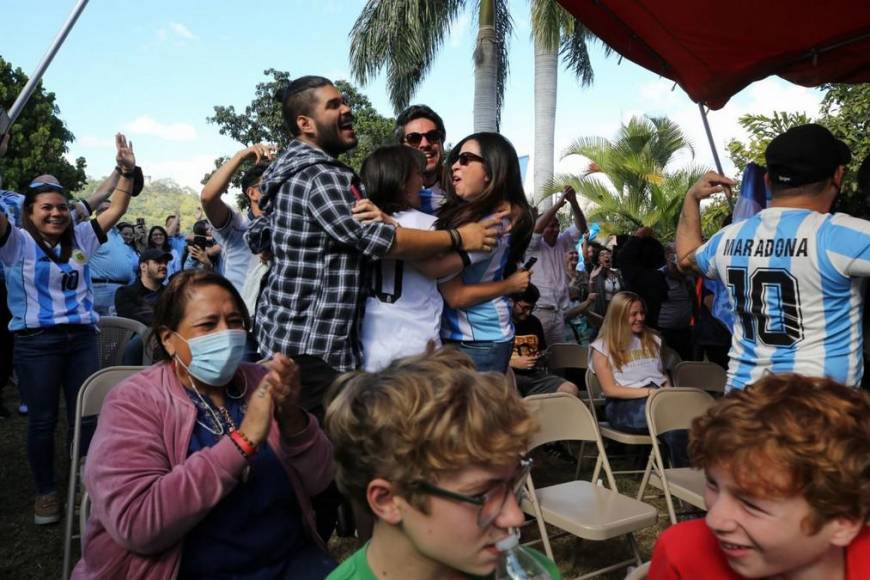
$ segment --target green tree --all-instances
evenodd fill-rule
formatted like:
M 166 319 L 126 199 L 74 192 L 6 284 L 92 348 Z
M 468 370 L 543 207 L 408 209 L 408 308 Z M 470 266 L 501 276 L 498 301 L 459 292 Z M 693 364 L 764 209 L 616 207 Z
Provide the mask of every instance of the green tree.
M 253 99 L 242 112 L 237 112 L 234 106 L 215 106 L 213 116 L 207 118 L 208 122 L 218 125 L 220 134 L 230 137 L 244 146 L 263 142 L 272 143 L 283 149 L 292 139 L 284 124 L 280 104 L 275 98 L 275 94 L 291 80 L 288 72 L 269 69 L 263 72 L 270 79 L 256 85 Z M 363 160 L 376 148 L 394 141 L 393 133 L 394 119 L 380 115 L 368 98 L 347 81 L 337 80 L 335 85 L 348 99 L 354 115 L 354 126 L 359 142 L 356 148 L 341 155 L 339 159 L 358 171 Z M 237 197 L 239 207 L 247 207 L 247 198 L 241 194 Z M 221 157 L 215 161 L 215 169 L 223 164 L 227 158 Z M 240 187 L 239 180 L 243 172 L 239 172 L 233 185 Z M 203 178 L 203 184 L 210 177 L 210 173 Z
M 64 154 L 68 152 L 68 144 L 74 141 L 74 136 L 65 126 L 59 115 L 54 93 L 46 91 L 40 82 L 15 124 L 10 128 L 11 138 L 7 154 L 0 160 L 0 174 L 5 188 L 23 192 L 35 176 L 42 174 L 53 174 L 70 192 L 80 188 L 87 179 L 85 172 L 86 162 L 83 157 L 76 158 L 75 166 L 65 159 Z M 9 62 L 0 57 L 0 105 L 8 110 L 27 82 L 28 76 L 19 68 L 13 68 Z
M 747 143 L 733 139 L 726 145 L 731 159 L 738 171 L 737 179 L 741 176 L 748 163 L 753 162 L 762 166 L 766 164 L 764 154 L 768 144 L 775 137 L 793 127 L 812 122 L 810 118 L 804 113 L 773 112 L 772 116 L 749 114 L 743 115 L 737 121 L 749 134 L 749 139 Z
M 171 179 L 165 178 L 148 181 L 139 196 L 132 198 L 127 212 L 121 221 L 134 223 L 138 217 L 144 218 L 147 228 L 156 225 L 164 226 L 166 217 L 171 214 L 180 215 L 182 219 L 182 231 L 190 233 L 195 219 L 201 211 L 198 192 L 189 187 L 179 185 Z M 77 198 L 86 198 L 91 195 L 105 178 L 95 179 L 90 177 L 82 188 L 74 193 Z
M 671 171 L 667 167 L 676 152 L 686 149 L 694 153 L 691 145 L 680 127 L 665 117 L 635 117 L 621 126 L 614 140 L 595 137 L 581 137 L 565 151 L 564 156 L 580 155 L 592 161 L 588 170 L 580 175 L 558 175 L 543 193 L 549 196 L 569 184 L 582 196 L 594 204 L 588 215 L 589 220 L 600 222 L 605 233 L 629 233 L 642 226 L 651 227 L 662 240 L 671 240 L 674 236 L 685 193 L 706 170 L 695 166 Z
M 837 84 L 824 85 L 825 94 L 821 102 L 819 123 L 824 125 L 849 146 L 852 153 L 852 161 L 848 167 L 842 190 L 842 199 L 840 210 L 858 216 L 870 216 L 870 208 L 867 199 L 867 192 L 859 192 L 857 188 L 856 173 L 859 166 L 870 153 L 870 83 L 853 85 Z
M 352 75 L 360 83 L 364 85 L 383 70 L 386 71 L 388 92 L 394 109 L 397 113 L 407 107 L 416 89 L 428 72 L 454 20 L 469 3 L 465 0 L 368 0 L 352 29 L 350 55 Z M 474 110 L 474 131 L 498 131 L 508 71 L 508 47 L 513 25 L 509 12 L 507 0 L 477 0 L 478 36 L 473 58 L 475 75 Z

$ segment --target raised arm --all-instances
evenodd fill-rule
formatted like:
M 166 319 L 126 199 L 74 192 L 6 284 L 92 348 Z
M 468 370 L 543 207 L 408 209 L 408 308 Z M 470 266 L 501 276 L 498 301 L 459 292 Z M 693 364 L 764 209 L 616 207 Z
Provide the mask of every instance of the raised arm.
M 217 170 L 213 173 L 201 192 L 201 203 L 206 217 L 217 229 L 226 225 L 231 216 L 230 210 L 221 199 L 221 195 L 226 192 L 233 176 L 247 159 L 254 159 L 254 164 L 259 164 L 264 159 L 271 159 L 275 152 L 274 147 L 264 144 L 255 144 L 238 152 L 229 159 Z
M 735 181 L 711 171 L 703 175 L 690 189 L 686 194 L 676 233 L 676 251 L 680 270 L 688 270 L 698 271 L 695 259 L 695 252 L 703 243 L 700 214 L 700 201 L 714 194 L 723 191 L 730 196 L 730 186 L 734 185 Z
M 128 142 L 123 134 L 117 133 L 116 138 L 116 145 L 117 151 L 116 158 L 117 166 L 122 170 L 114 190 L 110 207 L 104 212 L 95 218 L 103 231 L 108 232 L 120 219 L 126 212 L 129 204 L 134 183 L 132 176 L 136 163 L 132 142 Z
M 575 225 L 580 235 L 585 234 L 588 230 L 588 225 L 585 215 L 577 202 L 575 190 L 570 186 L 565 186 L 565 195 L 571 207 Z
M 100 205 L 109 198 L 109 197 L 117 187 L 120 175 L 117 165 L 110 174 L 97 188 L 87 200 L 87 204 L 94 213 Z

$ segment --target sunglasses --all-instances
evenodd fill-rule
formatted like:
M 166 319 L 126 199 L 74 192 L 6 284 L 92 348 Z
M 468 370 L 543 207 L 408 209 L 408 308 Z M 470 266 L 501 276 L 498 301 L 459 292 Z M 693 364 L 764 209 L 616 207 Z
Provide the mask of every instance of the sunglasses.
M 487 529 L 502 512 L 509 496 L 513 495 L 518 503 L 522 502 L 525 496 L 525 485 L 532 467 L 533 462 L 531 458 L 522 458 L 516 474 L 510 479 L 499 482 L 492 488 L 481 494 L 470 496 L 442 488 L 427 482 L 418 483 L 418 489 L 424 493 L 474 505 L 479 507 L 477 522 L 480 529 Z
M 462 152 L 457 157 L 458 161 L 461 166 L 466 166 L 473 162 L 479 162 L 486 165 L 486 160 L 482 157 L 473 153 L 469 152 Z
M 424 136 L 429 143 L 438 142 L 442 142 L 443 136 L 441 132 L 437 130 L 432 130 L 425 133 L 414 132 L 408 133 L 404 136 L 404 142 L 414 146 L 420 145 Z
M 47 190 L 59 192 L 63 193 L 64 188 L 57 184 L 38 181 L 33 181 L 29 186 L 30 189 L 37 190 Z

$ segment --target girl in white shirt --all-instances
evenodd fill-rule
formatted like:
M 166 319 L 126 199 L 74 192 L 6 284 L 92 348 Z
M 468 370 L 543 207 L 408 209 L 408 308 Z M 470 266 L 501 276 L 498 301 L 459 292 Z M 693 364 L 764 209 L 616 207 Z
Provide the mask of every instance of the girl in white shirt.
M 646 399 L 654 389 L 672 386 L 665 372 L 661 357 L 661 337 L 645 325 L 646 310 L 643 301 L 637 294 L 630 292 L 619 292 L 613 298 L 608 308 L 598 338 L 590 345 L 592 369 L 597 376 L 606 399 L 605 411 L 611 426 L 622 431 L 644 434 L 648 433 L 645 411 Z M 662 436 L 670 451 L 672 467 L 688 466 L 687 446 L 688 442 L 686 430 L 670 432 Z

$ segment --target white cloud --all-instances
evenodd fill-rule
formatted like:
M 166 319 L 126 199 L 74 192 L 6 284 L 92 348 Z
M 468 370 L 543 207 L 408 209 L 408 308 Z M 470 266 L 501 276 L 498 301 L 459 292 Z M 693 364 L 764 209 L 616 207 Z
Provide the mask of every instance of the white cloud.
M 177 36 L 189 40 L 196 40 L 199 38 L 194 34 L 192 33 L 188 27 L 183 24 L 176 22 L 170 22 L 168 26 L 171 31 Z
M 170 141 L 191 141 L 196 140 L 197 136 L 196 130 L 192 125 L 185 123 L 161 123 L 146 115 L 137 118 L 125 126 L 126 131 L 134 135 L 149 135 Z

